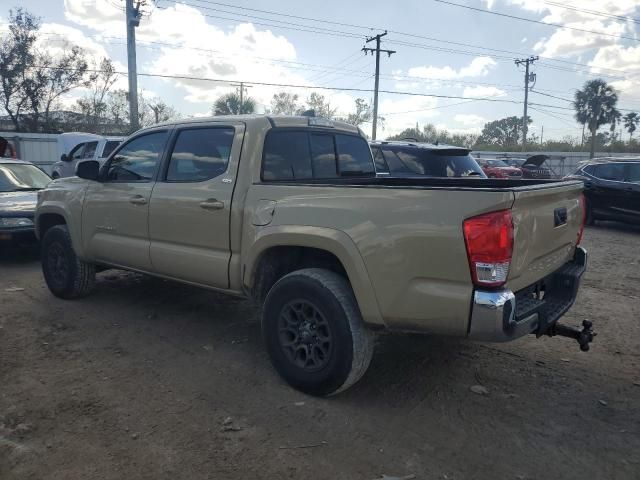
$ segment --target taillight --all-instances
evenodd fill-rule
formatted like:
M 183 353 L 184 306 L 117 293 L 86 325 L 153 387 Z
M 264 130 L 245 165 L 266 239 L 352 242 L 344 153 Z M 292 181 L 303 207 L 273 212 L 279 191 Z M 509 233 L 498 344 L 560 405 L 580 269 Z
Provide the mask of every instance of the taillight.
M 586 219 L 586 201 L 584 193 L 580 193 L 580 206 L 582 213 L 581 218 L 581 222 L 577 238 L 576 245 L 580 245 L 583 236 Z
M 467 219 L 463 223 L 463 228 L 470 270 L 473 281 L 476 286 L 496 287 L 503 285 L 506 281 L 512 256 L 513 244 L 513 222 L 510 210 L 502 210 L 481 215 Z

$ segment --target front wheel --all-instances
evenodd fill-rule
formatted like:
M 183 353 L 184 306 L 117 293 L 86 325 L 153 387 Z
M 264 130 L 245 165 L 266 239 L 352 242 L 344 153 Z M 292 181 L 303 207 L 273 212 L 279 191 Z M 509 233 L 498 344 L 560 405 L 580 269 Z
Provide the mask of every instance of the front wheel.
M 365 374 L 373 354 L 375 334 L 364 326 L 357 303 L 349 283 L 342 276 L 324 269 L 310 268 L 292 272 L 279 280 L 270 290 L 265 301 L 262 324 L 265 343 L 273 366 L 284 379 L 295 388 L 309 394 L 320 396 L 328 396 L 347 389 L 358 381 Z
M 72 299 L 88 295 L 93 288 L 95 280 L 95 265 L 80 260 L 76 255 L 73 249 L 70 235 L 66 225 L 56 225 L 47 230 L 42 240 L 42 267 L 45 280 L 49 289 L 55 296 L 65 299 Z

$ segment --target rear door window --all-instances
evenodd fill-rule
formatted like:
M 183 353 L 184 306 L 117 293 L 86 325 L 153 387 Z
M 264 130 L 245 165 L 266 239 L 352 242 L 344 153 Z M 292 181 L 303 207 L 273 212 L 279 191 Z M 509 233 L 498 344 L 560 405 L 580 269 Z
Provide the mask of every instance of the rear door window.
M 166 179 L 171 182 L 197 182 L 209 180 L 222 174 L 226 171 L 230 156 L 235 130 L 231 127 L 214 127 L 210 128 L 204 128 L 181 130 L 178 134 L 169 163 Z
M 625 165 L 622 163 L 608 163 L 596 166 L 594 175 L 599 178 L 604 180 L 617 181 L 624 181 L 625 175 Z
M 628 171 L 627 176 L 627 181 L 635 183 L 640 183 L 640 162 L 636 163 L 628 163 L 627 166 Z

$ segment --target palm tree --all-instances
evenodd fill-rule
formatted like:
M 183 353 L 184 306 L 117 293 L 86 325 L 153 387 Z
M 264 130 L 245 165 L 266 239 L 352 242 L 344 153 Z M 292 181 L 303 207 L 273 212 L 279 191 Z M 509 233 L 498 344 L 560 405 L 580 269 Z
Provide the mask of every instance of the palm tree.
M 599 79 L 595 79 L 586 82 L 582 90 L 576 91 L 573 104 L 576 111 L 575 118 L 579 123 L 586 124 L 591 134 L 591 141 L 590 158 L 594 158 L 596 134 L 599 127 L 610 123 L 615 124 L 620 115 L 619 111 L 615 108 L 618 100 L 617 94 L 615 90 L 603 80 Z
M 637 126 L 640 121 L 640 116 L 635 112 L 630 112 L 623 117 L 624 122 L 624 126 L 630 134 L 629 141 L 631 142 L 632 137 L 633 133 L 636 129 Z
M 222 96 L 216 100 L 212 108 L 213 115 L 233 115 L 254 113 L 255 111 L 256 104 L 255 100 L 249 97 L 244 97 L 241 103 L 240 94 L 237 92 L 232 92 Z

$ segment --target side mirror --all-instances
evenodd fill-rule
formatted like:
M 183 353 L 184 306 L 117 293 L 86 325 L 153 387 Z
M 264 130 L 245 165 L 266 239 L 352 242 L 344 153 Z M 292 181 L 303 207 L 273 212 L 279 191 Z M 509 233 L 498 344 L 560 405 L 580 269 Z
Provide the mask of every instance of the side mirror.
M 70 160 L 67 154 L 63 153 L 60 158 L 61 161 L 66 162 L 70 161 Z
M 88 160 L 80 162 L 76 165 L 76 175 L 80 178 L 96 181 L 99 179 L 100 165 L 98 161 L 94 160 Z

